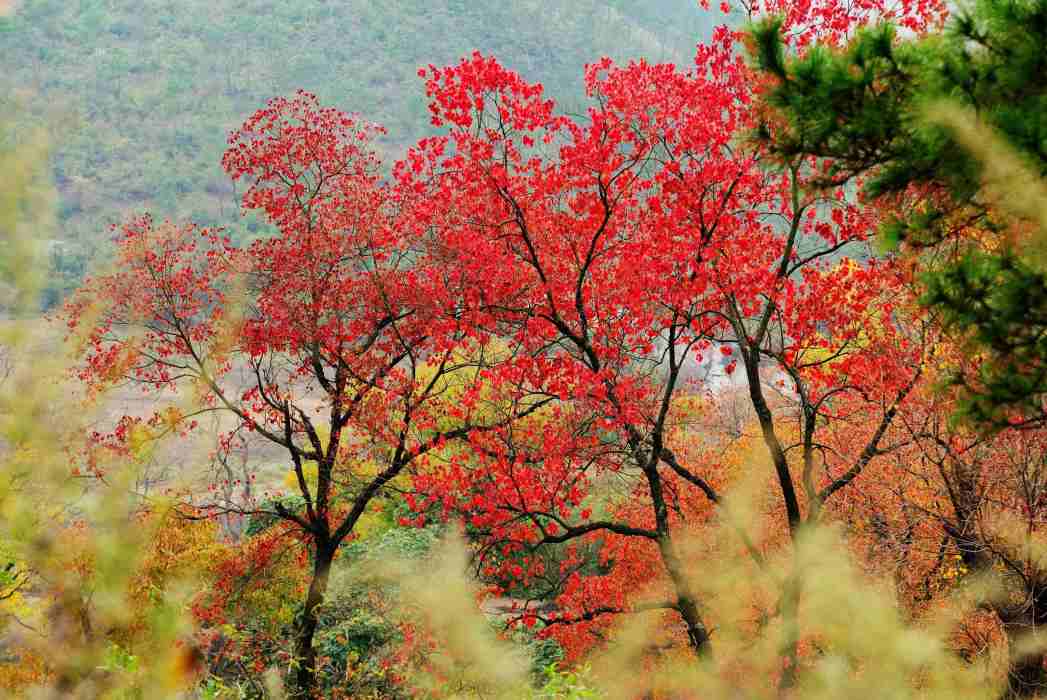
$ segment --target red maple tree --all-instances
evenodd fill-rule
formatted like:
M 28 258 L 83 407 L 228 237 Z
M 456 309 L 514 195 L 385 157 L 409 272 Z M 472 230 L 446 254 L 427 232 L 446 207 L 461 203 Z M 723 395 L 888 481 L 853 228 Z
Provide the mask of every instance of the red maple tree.
M 397 172 L 403 187 L 431 192 L 428 219 L 463 283 L 474 322 L 520 349 L 509 366 L 515 379 L 541 377 L 560 399 L 554 415 L 484 437 L 473 463 L 460 462 L 421 480 L 428 497 L 415 504 L 420 510 L 455 497 L 484 541 L 480 564 L 489 575 L 548 581 L 561 609 L 543 618 L 549 626 L 594 625 L 604 615 L 654 607 L 676 615 L 694 652 L 703 655 L 710 645 L 709 626 L 679 554 L 688 526 L 679 505 L 688 489 L 715 505 L 721 501 L 714 465 L 685 462 L 669 435 L 678 429 L 677 405 L 698 393 L 693 381 L 702 360 L 725 354 L 727 375 L 740 369 L 780 491 L 786 531 L 793 536 L 819 518 L 828 499 L 857 480 L 869 462 L 887 450 L 881 440 L 920 378 L 920 337 L 910 337 L 892 308 L 909 298 L 905 269 L 873 257 L 867 243 L 877 218 L 843 193 L 808 188 L 818 166 L 808 161 L 773 163 L 738 139 L 753 123 L 752 90 L 759 88 L 736 50 L 739 36 L 722 27 L 709 45 L 699 46 L 693 70 L 638 62 L 619 67 L 606 59 L 587 68 L 586 83 L 592 105 L 583 117 L 560 116 L 540 88 L 479 53 L 449 68 L 424 70 L 434 123 L 446 133 L 419 143 Z M 605 572 L 582 583 L 582 561 L 570 554 L 556 573 L 535 555 L 543 546 L 592 541 L 649 552 L 644 559 L 665 582 L 663 599 L 629 603 L 623 593 L 631 585 Z M 842 14 L 837 3 L 814 4 L 787 19 L 801 44 L 810 31 L 843 34 L 887 9 L 875 2 Z M 818 437 L 835 420 L 843 397 L 861 397 L 861 411 L 876 419 L 848 453 L 830 455 Z M 632 506 L 594 514 L 584 498 L 611 480 L 625 481 Z M 911 26 L 923 29 L 942 6 L 926 4 L 903 9 Z M 800 590 L 786 585 L 782 615 L 793 617 Z M 782 643 L 786 655 L 795 655 L 796 631 Z M 525 608 L 519 618 L 528 624 L 539 616 Z
M 316 654 L 312 642 L 333 559 L 370 504 L 400 475 L 438 447 L 494 426 L 480 410 L 474 386 L 483 364 L 475 329 L 458 313 L 443 270 L 410 213 L 416 201 L 380 180 L 380 165 L 369 144 L 379 130 L 335 109 L 321 107 L 313 95 L 300 93 L 290 99 L 274 99 L 233 134 L 222 163 L 233 178 L 247 180 L 244 210 L 261 212 L 276 233 L 241 250 L 216 231 L 138 218 L 120 228 L 115 272 L 90 279 L 67 307 L 70 328 L 84 334 L 88 342 L 78 374 L 89 386 L 99 388 L 116 381 L 128 381 L 148 392 L 178 391 L 199 398 L 191 410 L 163 410 L 148 419 L 125 417 L 113 432 L 96 436 L 99 441 L 119 448 L 136 424 L 185 429 L 202 413 L 223 412 L 235 420 L 218 449 L 233 450 L 246 434 L 281 448 L 295 475 L 300 505 L 278 498 L 262 502 L 209 501 L 195 504 L 214 515 L 230 512 L 279 518 L 307 547 L 313 571 L 295 636 L 296 692 L 307 696 L 315 685 Z M 549 398 L 518 396 L 509 413 L 528 414 Z M 452 406 L 446 398 L 451 374 L 457 388 Z

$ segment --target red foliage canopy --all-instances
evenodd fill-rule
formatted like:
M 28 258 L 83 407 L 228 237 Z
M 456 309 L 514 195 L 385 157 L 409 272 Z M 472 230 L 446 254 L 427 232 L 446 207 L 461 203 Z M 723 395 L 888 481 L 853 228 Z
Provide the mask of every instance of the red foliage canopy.
M 370 142 L 380 129 L 328 107 L 306 93 L 270 102 L 233 134 L 222 164 L 233 178 L 249 182 L 242 204 L 272 225 L 275 235 L 238 250 L 217 232 L 138 219 L 122 227 L 116 272 L 93 279 L 70 305 L 70 325 L 90 339 L 80 377 L 95 386 L 123 377 L 154 391 L 191 383 L 205 399 L 200 410 L 225 410 L 237 419 L 231 436 L 251 432 L 287 450 L 305 507 L 271 506 L 271 513 L 297 525 L 318 554 L 299 647 L 304 669 L 331 558 L 373 498 L 408 467 L 438 455 L 415 479 L 417 510 L 464 511 L 481 542 L 485 571 L 519 579 L 548 578 L 563 607 L 550 621 L 587 623 L 630 607 L 621 578 L 602 574 L 583 581 L 576 548 L 552 575 L 534 555 L 542 546 L 571 542 L 607 547 L 624 577 L 660 579 L 666 599 L 653 602 L 681 618 L 689 644 L 701 653 L 710 636 L 680 557 L 680 540 L 692 523 L 710 515 L 728 476 L 712 456 L 717 441 L 687 433 L 688 401 L 709 396 L 708 368 L 723 356 L 728 379 L 738 368 L 780 491 L 786 533 L 818 517 L 825 500 L 860 476 L 920 375 L 920 339 L 909 337 L 893 310 L 907 295 L 905 271 L 867 251 L 876 216 L 842 193 L 808 189 L 816 162 L 773 163 L 739 138 L 755 125 L 754 80 L 738 49 L 740 35 L 722 26 L 687 71 L 668 64 L 595 62 L 585 72 L 589 110 L 578 118 L 559 114 L 543 90 L 479 53 L 451 67 L 422 69 L 434 124 L 442 133 L 417 143 L 384 181 Z M 944 14 L 942 2 L 868 2 L 770 2 L 744 7 L 748 13 L 785 12 L 785 28 L 799 48 L 819 39 L 839 40 L 865 20 L 890 16 L 921 32 Z M 817 437 L 837 419 L 844 398 L 868 419 L 848 451 L 827 452 Z M 626 484 L 630 507 L 590 507 L 609 479 Z M 315 486 L 304 473 L 308 460 L 319 465 Z

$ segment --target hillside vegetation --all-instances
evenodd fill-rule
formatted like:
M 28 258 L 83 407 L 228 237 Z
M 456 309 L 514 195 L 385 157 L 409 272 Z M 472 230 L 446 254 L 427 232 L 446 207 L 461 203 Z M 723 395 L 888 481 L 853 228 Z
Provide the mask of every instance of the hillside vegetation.
M 52 303 L 81 276 L 86 258 L 103 259 L 108 226 L 134 211 L 149 210 L 160 216 L 191 218 L 206 225 L 236 222 L 237 197 L 218 164 L 228 131 L 269 98 L 302 88 L 315 93 L 324 101 L 385 125 L 390 130 L 382 146 L 390 157 L 425 132 L 425 93 L 416 73 L 420 65 L 447 65 L 476 49 L 494 55 L 529 78 L 543 80 L 552 96 L 579 96 L 583 65 L 601 56 L 689 62 L 694 44 L 707 36 L 714 17 L 689 0 L 517 0 L 495 3 L 460 0 L 394 0 L 389 2 L 305 0 L 288 3 L 269 0 L 36 0 L 24 3 L 12 17 L 0 18 L 0 97 L 19 102 L 53 127 L 53 169 L 60 193 L 60 242 L 52 245 L 52 275 L 46 301 Z M 233 230 L 237 238 L 251 232 Z

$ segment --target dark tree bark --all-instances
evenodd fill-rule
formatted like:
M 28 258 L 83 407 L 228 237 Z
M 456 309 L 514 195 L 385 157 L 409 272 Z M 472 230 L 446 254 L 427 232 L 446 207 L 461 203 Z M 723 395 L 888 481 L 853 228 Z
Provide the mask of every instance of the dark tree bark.
M 303 610 L 296 627 L 294 645 L 295 665 L 290 697 L 302 700 L 314 697 L 317 685 L 317 656 L 314 644 L 314 637 L 319 625 L 318 613 L 326 594 L 335 548 L 327 546 L 317 546 L 313 573 Z

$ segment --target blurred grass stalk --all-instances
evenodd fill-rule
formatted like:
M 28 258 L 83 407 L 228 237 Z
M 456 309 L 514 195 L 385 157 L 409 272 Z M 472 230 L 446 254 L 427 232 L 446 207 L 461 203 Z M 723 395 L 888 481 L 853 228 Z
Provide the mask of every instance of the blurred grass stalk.
M 46 243 L 54 233 L 55 191 L 50 178 L 48 140 L 44 128 L 19 122 L 17 107 L 0 117 L 0 283 L 4 288 L 9 320 L 0 331 L 0 345 L 10 359 L 9 374 L 0 386 L 0 544 L 23 576 L 19 588 L 31 620 L 21 619 L 9 610 L 3 610 L 14 664 L 25 664 L 31 656 L 44 663 L 32 697 L 162 698 L 179 696 L 191 679 L 190 648 L 181 642 L 187 630 L 177 596 L 156 606 L 150 620 L 148 660 L 126 654 L 114 657 L 112 635 L 130 624 L 134 601 L 128 600 L 129 582 L 149 534 L 143 527 L 128 526 L 140 504 L 132 493 L 133 464 L 113 462 L 105 465 L 105 485 L 73 475 L 76 460 L 85 453 L 89 407 L 64 384 L 70 364 L 63 351 L 40 351 L 39 325 L 28 321 L 36 314 L 46 266 Z M 85 537 L 74 540 L 66 535 L 79 528 Z M 87 575 L 76 563 L 90 561 Z
M 980 120 L 972 110 L 948 101 L 935 101 L 923 108 L 926 121 L 949 129 L 958 142 L 981 164 L 982 192 L 988 203 L 997 208 L 999 213 L 1009 216 L 1013 225 L 1005 229 L 1006 238 L 999 243 L 1011 247 L 1018 256 L 1039 271 L 1047 271 L 1047 184 L 1008 142 Z
M 996 593 L 995 581 L 975 579 L 939 606 L 916 618 L 900 604 L 890 582 L 874 580 L 856 564 L 843 530 L 835 525 L 811 526 L 793 546 L 787 543 L 773 548 L 758 568 L 747 555 L 738 534 L 738 519 L 754 524 L 770 522 L 758 512 L 766 490 L 766 470 L 755 462 L 716 521 L 693 533 L 688 552 L 719 552 L 714 560 L 689 557 L 694 586 L 710 604 L 717 646 L 711 660 L 698 661 L 683 647 L 664 647 L 664 618 L 657 612 L 621 616 L 604 650 L 592 655 L 582 683 L 561 697 L 599 697 L 614 700 L 657 698 L 718 700 L 727 698 L 820 700 L 875 697 L 940 699 L 1000 697 L 1005 688 L 1006 659 L 987 655 L 968 662 L 950 645 L 960 621 L 977 610 L 979 602 Z M 438 651 L 413 677 L 414 685 L 443 698 L 544 698 L 543 690 L 528 687 L 525 661 L 508 643 L 496 638 L 475 604 L 475 583 L 467 576 L 468 545 L 459 538 L 451 538 L 431 554 L 431 561 L 387 562 L 380 576 L 401 586 L 404 618 L 424 628 Z M 781 638 L 785 632 L 781 614 L 782 582 L 797 576 L 803 591 L 798 620 L 804 650 L 795 688 L 783 692 L 775 682 L 782 670 Z M 1025 640 L 1043 652 L 1043 635 Z

